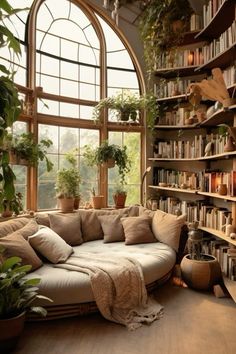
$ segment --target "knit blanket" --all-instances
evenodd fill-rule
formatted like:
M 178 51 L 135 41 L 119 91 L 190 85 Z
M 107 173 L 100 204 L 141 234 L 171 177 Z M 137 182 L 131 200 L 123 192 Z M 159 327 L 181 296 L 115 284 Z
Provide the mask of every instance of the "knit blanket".
M 139 263 L 133 259 L 115 256 L 110 257 L 105 254 L 99 255 L 92 253 L 80 253 L 79 256 L 72 256 L 64 263 L 55 265 L 55 267 L 66 269 L 70 271 L 76 271 L 85 273 L 89 275 L 94 296 L 97 306 L 101 314 L 108 320 L 125 325 L 129 330 L 133 330 L 139 327 L 144 323 L 150 323 L 158 319 L 162 316 L 163 309 L 161 305 L 148 295 L 145 286 L 142 269 Z

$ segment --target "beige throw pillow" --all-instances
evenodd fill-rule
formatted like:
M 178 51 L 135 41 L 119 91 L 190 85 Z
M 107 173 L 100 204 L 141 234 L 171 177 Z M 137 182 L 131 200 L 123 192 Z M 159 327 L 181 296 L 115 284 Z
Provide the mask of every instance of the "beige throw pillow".
M 124 229 L 125 239 L 125 243 L 126 245 L 142 243 L 147 243 L 156 242 L 156 240 L 152 232 L 151 227 L 151 218 L 147 216 L 140 216 L 136 217 L 133 217 L 121 218 L 121 221 Z
M 11 220 L 11 219 L 1 222 L 0 223 L 0 237 L 3 237 L 14 232 L 15 231 L 22 228 L 23 227 L 28 223 L 30 219 L 25 217 L 20 217 Z
M 47 227 L 43 226 L 33 235 L 29 237 L 29 242 L 32 247 L 46 258 L 53 263 L 65 262 L 68 258 L 73 252 L 73 248 L 66 243 L 60 236 L 51 229 Z
M 29 219 L 29 222 L 24 226 L 11 234 L 12 235 L 16 234 L 15 233 L 19 234 L 19 233 L 27 240 L 29 236 L 33 235 L 34 233 L 38 231 L 39 226 L 35 220 L 33 219 Z
M 76 214 L 49 214 L 50 226 L 51 229 L 64 239 L 66 243 L 72 246 L 79 245 L 83 242 L 83 241 L 81 233 L 81 222 L 78 213 L 74 213 Z
M 11 234 L 4 237 L 0 238 L 0 245 L 4 247 L 4 252 L 3 256 L 5 259 L 9 257 L 16 256 L 21 258 L 22 260 L 22 265 L 32 265 L 32 269 L 30 270 L 34 270 L 38 268 L 43 264 L 42 262 L 28 242 L 24 238 L 20 233 L 14 232 L 14 234 Z
M 124 230 L 121 221 L 121 216 L 119 215 L 105 215 L 103 216 L 98 216 L 99 220 L 101 224 L 104 235 L 104 243 L 114 242 L 119 241 L 124 241 L 125 239 L 124 234 Z
M 152 230 L 157 240 L 166 244 L 173 248 L 176 252 L 178 251 L 180 236 L 182 226 L 185 224 L 186 216 L 186 215 L 177 216 L 170 214 L 164 212 L 160 210 L 156 210 L 152 220 Z

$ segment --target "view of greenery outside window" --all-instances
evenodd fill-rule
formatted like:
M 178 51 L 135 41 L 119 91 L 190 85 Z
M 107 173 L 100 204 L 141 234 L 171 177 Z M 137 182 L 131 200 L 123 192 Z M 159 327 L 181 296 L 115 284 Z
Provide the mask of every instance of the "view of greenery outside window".
M 126 145 L 127 147 L 127 153 L 132 163 L 130 172 L 126 177 L 126 184 L 124 188 L 127 192 L 126 204 L 129 205 L 137 203 L 140 199 L 140 162 L 141 151 L 140 142 L 140 133 L 114 132 L 109 132 L 109 143 L 116 144 L 121 146 Z M 108 204 L 110 205 L 114 205 L 113 197 L 112 196 L 117 185 L 120 179 L 118 173 L 118 168 L 116 167 L 108 170 L 108 199 L 109 197 Z
M 53 209 L 57 208 L 57 202 L 55 186 L 56 174 L 58 170 L 64 167 L 68 167 L 65 158 L 65 154 L 69 151 L 76 149 L 78 150 L 77 159 L 81 177 L 80 191 L 81 199 L 80 205 L 82 206 L 90 200 L 92 187 L 97 188 L 97 169 L 95 168 L 88 167 L 83 160 L 82 154 L 84 145 L 89 144 L 93 146 L 98 146 L 99 142 L 99 135 L 98 130 L 94 130 L 74 128 L 61 127 L 39 124 L 39 139 L 47 137 L 53 141 L 53 145 L 48 149 L 48 156 L 54 164 L 53 170 L 49 172 L 46 171 L 45 164 L 41 163 L 39 164 L 38 173 L 38 201 L 39 209 Z
M 80 207 L 90 200 L 92 187 L 99 192 L 99 176 L 97 168 L 88 167 L 83 158 L 83 146 L 87 144 L 96 147 L 102 139 L 104 132 L 119 145 L 125 144 L 129 154 L 135 162 L 135 175 L 130 174 L 127 179 L 128 203 L 137 203 L 141 200 L 139 195 L 140 175 L 140 153 L 141 133 L 137 127 L 137 132 L 129 132 L 126 126 L 120 128 L 119 133 L 109 132 L 103 127 L 95 126 L 92 114 L 93 108 L 101 98 L 101 91 L 105 92 L 108 97 L 128 89 L 135 93 L 140 94 L 139 80 L 133 59 L 118 35 L 102 16 L 94 11 L 94 16 L 88 16 L 83 1 L 74 2 L 69 0 L 47 0 L 43 1 L 35 0 L 21 0 L 21 7 L 29 7 L 38 2 L 39 6 L 34 21 L 28 21 L 29 11 L 17 14 L 12 17 L 12 23 L 8 23 L 8 27 L 21 42 L 22 58 L 12 57 L 4 47 L 0 54 L 0 58 L 6 66 L 16 71 L 15 82 L 20 85 L 27 87 L 29 82 L 33 83 L 32 91 L 38 87 L 42 87 L 42 93 L 49 97 L 39 98 L 34 102 L 37 112 L 35 117 L 26 114 L 22 123 L 18 122 L 20 127 L 18 132 L 27 131 L 27 127 L 35 125 L 35 129 L 38 133 L 38 140 L 45 138 L 51 139 L 54 143 L 48 150 L 48 157 L 54 165 L 53 170 L 47 173 L 44 163 L 40 162 L 38 168 L 37 206 L 33 206 L 38 209 L 54 209 L 58 207 L 55 188 L 56 172 L 66 164 L 64 157 L 69 150 L 78 148 L 78 167 L 80 171 L 81 179 L 80 190 L 81 198 Z M 14 171 L 17 176 L 17 187 L 26 201 L 27 191 L 27 167 L 14 166 Z M 30 37 L 25 33 L 29 33 L 33 30 L 27 27 L 32 23 L 37 32 L 31 35 L 36 37 L 36 52 L 32 51 L 28 52 Z M 116 182 L 117 170 L 109 171 L 109 199 L 108 204 L 114 204 L 111 200 L 111 188 Z M 103 34 L 106 44 L 106 65 L 99 60 L 102 55 L 101 40 Z M 19 0 L 8 0 L 13 8 L 19 8 Z M 36 63 L 35 72 L 28 65 L 36 55 Z M 96 28 L 95 17 L 100 23 L 101 29 Z M 103 80 L 105 71 L 107 75 L 107 82 Z M 107 84 L 104 91 L 100 89 L 103 84 Z M 22 101 L 26 93 L 21 93 Z M 110 116 L 107 121 L 115 121 Z

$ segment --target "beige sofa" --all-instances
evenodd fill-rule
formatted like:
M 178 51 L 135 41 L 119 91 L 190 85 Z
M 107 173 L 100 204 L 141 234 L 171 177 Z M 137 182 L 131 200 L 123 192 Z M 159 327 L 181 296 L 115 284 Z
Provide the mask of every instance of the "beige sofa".
M 186 241 L 186 230 L 184 230 L 184 216 L 178 217 L 164 213 L 160 211 L 153 212 L 146 210 L 142 207 L 133 206 L 129 208 L 114 210 L 80 210 L 72 214 L 51 213 L 39 214 L 32 218 L 18 218 L 0 223 L 0 242 L 5 248 L 6 256 L 16 255 L 20 256 L 25 264 L 31 263 L 33 271 L 25 277 L 30 278 L 41 277 L 40 288 L 40 293 L 53 299 L 53 303 L 39 303 L 48 309 L 48 319 L 57 318 L 92 312 L 97 310 L 88 274 L 57 268 L 57 264 L 63 263 L 72 256 L 80 256 L 83 252 L 113 257 L 117 255 L 133 258 L 139 262 L 142 268 L 146 287 L 150 289 L 162 283 L 168 279 L 181 251 Z

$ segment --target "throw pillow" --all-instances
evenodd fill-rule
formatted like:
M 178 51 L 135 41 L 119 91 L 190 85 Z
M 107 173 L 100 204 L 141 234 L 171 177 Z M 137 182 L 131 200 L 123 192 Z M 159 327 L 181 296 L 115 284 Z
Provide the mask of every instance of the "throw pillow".
M 50 227 L 50 222 L 49 217 L 47 213 L 39 213 L 35 215 L 35 219 L 36 221 L 39 225 L 43 225 L 49 227 Z
M 185 224 L 186 215 L 176 216 L 175 215 L 166 213 L 160 210 L 156 210 L 152 220 L 152 229 L 155 236 L 157 240 L 166 244 L 173 248 L 176 252 L 178 251 L 180 236 L 182 226 Z
M 99 219 L 101 224 L 104 235 L 104 243 L 114 242 L 119 241 L 124 241 L 125 239 L 124 234 L 124 230 L 121 221 L 121 216 L 119 215 L 105 215 L 103 216 L 98 216 Z
M 19 233 L 27 240 L 29 236 L 33 235 L 34 233 L 38 231 L 39 226 L 35 220 L 33 219 L 27 219 L 29 220 L 27 224 L 10 235 L 14 235 L 15 233 Z
M 53 263 L 65 262 L 71 254 L 73 252 L 73 248 L 66 243 L 60 236 L 51 229 L 47 227 L 42 226 L 35 234 L 29 237 L 29 242 L 32 247 L 46 258 Z
M 156 240 L 152 232 L 151 227 L 151 218 L 147 216 L 140 216 L 136 217 L 133 217 L 121 218 L 121 221 L 124 229 L 125 239 L 125 244 L 128 245 L 142 243 L 147 243 L 156 242 Z
M 6 235 L 10 234 L 15 231 L 22 228 L 23 227 L 29 222 L 29 218 L 24 217 L 20 217 L 10 220 L 4 221 L 0 223 L 0 237 L 6 236 Z
M 6 258 L 14 256 L 20 257 L 22 260 L 22 265 L 32 265 L 32 271 L 38 268 L 43 264 L 41 260 L 37 255 L 34 250 L 30 245 L 24 238 L 20 233 L 14 232 L 14 234 L 10 234 L 4 237 L 0 238 L 0 245 L 4 247 L 4 251 L 3 258 Z
M 76 214 L 49 214 L 50 226 L 51 229 L 55 232 L 62 238 L 66 241 L 65 242 L 72 246 L 79 245 L 83 242 L 83 241 L 81 233 L 81 222 L 78 213 L 74 213 Z

